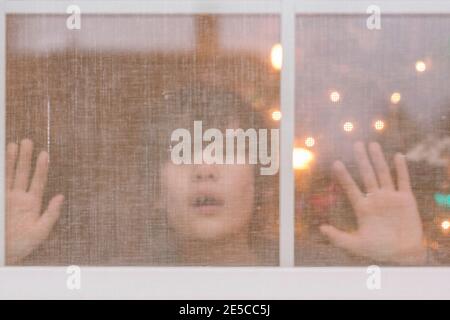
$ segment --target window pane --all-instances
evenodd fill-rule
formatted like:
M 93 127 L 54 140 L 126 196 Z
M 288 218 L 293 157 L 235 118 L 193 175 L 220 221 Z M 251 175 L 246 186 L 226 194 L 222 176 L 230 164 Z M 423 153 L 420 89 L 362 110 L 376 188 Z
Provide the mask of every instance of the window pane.
M 298 16 L 296 28 L 296 147 L 294 154 L 296 185 L 296 264 L 321 266 L 382 264 L 387 265 L 450 265 L 450 259 L 450 141 L 450 94 L 448 87 L 450 76 L 450 15 L 403 16 L 381 15 L 381 29 L 368 29 L 367 16 L 347 15 L 318 15 Z M 357 141 L 364 143 L 366 148 L 370 142 L 378 142 L 384 152 L 387 164 L 383 160 L 377 144 L 371 144 L 369 155 Z M 394 157 L 397 151 L 405 155 L 412 183 L 408 184 L 403 156 Z
M 49 155 L 47 187 L 42 190 L 42 179 L 36 179 L 35 185 L 26 182 L 27 163 L 11 156 L 11 178 L 7 201 L 7 264 L 32 265 L 278 265 L 278 169 L 263 176 L 261 169 L 269 167 L 275 160 L 252 163 L 249 154 L 241 165 L 231 157 L 231 164 L 205 163 L 206 150 L 218 162 L 228 154 L 218 152 L 229 141 L 225 130 L 254 130 L 260 142 L 264 128 L 268 129 L 267 140 L 278 125 L 271 114 L 279 108 L 279 71 L 271 65 L 271 48 L 279 42 L 278 17 L 269 15 L 227 16 L 81 15 L 81 29 L 66 27 L 66 15 L 7 15 L 7 142 L 19 142 L 26 137 L 34 142 L 30 173 L 45 171 L 45 154 L 37 161 L 39 151 L 47 151 Z M 188 131 L 190 141 L 185 136 L 172 140 L 172 133 Z M 187 165 L 188 159 L 193 162 L 199 150 L 204 162 Z M 25 152 L 19 158 L 24 160 L 31 147 L 25 143 L 19 148 Z M 208 142 L 204 135 L 211 128 L 216 129 Z M 194 133 L 195 120 L 201 122 L 202 130 Z M 51 221 L 56 218 L 60 203 L 60 216 L 53 228 Z M 249 137 L 244 152 L 256 141 Z M 13 155 L 18 146 L 10 145 L 9 154 Z M 174 156 L 183 159 L 183 164 L 175 164 Z M 217 148 L 213 151 L 207 148 L 213 141 Z M 50 213 L 44 213 L 50 202 Z M 275 147 L 272 158 L 279 154 Z M 200 136 L 200 145 L 193 143 Z M 59 194 L 65 195 L 62 203 Z

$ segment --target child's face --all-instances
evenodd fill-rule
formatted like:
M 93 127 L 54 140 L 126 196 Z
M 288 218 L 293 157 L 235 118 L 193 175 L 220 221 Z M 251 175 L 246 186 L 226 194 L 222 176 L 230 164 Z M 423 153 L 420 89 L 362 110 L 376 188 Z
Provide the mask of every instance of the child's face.
M 248 165 L 176 165 L 170 162 L 162 168 L 162 179 L 167 202 L 166 204 L 169 226 L 180 236 L 191 239 L 216 240 L 226 238 L 240 232 L 246 232 L 254 209 L 254 165 Z

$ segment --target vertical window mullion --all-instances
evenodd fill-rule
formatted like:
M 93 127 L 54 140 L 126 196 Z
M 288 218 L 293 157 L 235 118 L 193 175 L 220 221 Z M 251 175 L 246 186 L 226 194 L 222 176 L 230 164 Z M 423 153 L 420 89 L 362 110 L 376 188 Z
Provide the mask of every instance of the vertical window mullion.
M 5 203 L 5 138 L 6 118 L 5 114 L 6 104 L 5 84 L 6 80 L 6 36 L 5 38 L 6 30 L 6 19 L 3 1 L 0 5 L 0 118 L 1 122 L 0 139 L 0 182 L 0 235 L 0 267 L 5 266 L 5 238 L 6 234 L 5 229 L 5 210 L 6 212 Z
M 295 105 L 295 4 L 295 0 L 284 0 L 282 5 L 281 22 L 281 40 L 283 51 L 283 64 L 281 74 L 281 94 L 280 98 L 282 117 L 281 123 L 280 160 L 280 240 L 280 267 L 294 267 L 295 228 L 294 183 L 294 175 L 292 163 L 292 155 L 294 143 L 295 125 L 294 113 Z

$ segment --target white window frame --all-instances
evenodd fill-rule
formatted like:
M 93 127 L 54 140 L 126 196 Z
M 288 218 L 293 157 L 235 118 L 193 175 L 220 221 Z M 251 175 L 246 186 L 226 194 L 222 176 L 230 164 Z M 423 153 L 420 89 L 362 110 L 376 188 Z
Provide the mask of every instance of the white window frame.
M 396 268 L 382 267 L 381 272 L 381 290 L 368 290 L 366 283 L 368 276 L 366 268 L 354 267 L 309 267 L 294 266 L 294 219 L 295 215 L 294 182 L 294 173 L 292 169 L 292 152 L 294 144 L 295 104 L 295 21 L 297 14 L 365 14 L 369 5 L 379 5 L 383 14 L 450 14 L 450 1 L 444 0 L 239 0 L 180 0 L 102 1 L 80 0 L 76 1 L 54 0 L 4 0 L 0 5 L 0 118 L 3 125 L 0 133 L 0 208 L 5 208 L 4 187 L 5 150 L 6 56 L 6 15 L 16 13 L 51 13 L 66 14 L 66 8 L 72 4 L 79 5 L 83 13 L 126 14 L 140 13 L 157 14 L 275 14 L 280 16 L 281 42 L 283 49 L 283 69 L 281 73 L 281 110 L 283 114 L 281 126 L 280 199 L 280 267 L 248 267 L 244 268 L 224 267 L 81 267 L 81 290 L 69 290 L 66 285 L 67 276 L 65 267 L 5 267 L 5 239 L 4 210 L 0 210 L 0 298 L 138 298 L 161 299 L 292 299 L 315 298 L 417 298 L 429 299 L 450 298 L 450 267 Z

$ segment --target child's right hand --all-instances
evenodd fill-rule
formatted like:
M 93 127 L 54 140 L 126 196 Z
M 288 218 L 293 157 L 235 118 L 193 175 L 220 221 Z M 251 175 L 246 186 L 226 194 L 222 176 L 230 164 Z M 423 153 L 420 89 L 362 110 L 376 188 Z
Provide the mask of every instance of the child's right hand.
M 60 209 L 64 199 L 63 195 L 57 195 L 51 199 L 48 206 L 45 211 L 41 214 L 42 200 L 47 181 L 48 167 L 48 152 L 42 151 L 39 155 L 36 164 L 36 168 L 30 184 L 29 180 L 30 176 L 33 145 L 31 140 L 25 139 L 21 141 L 19 153 L 19 147 L 16 143 L 11 143 L 7 145 L 6 169 L 6 264 L 15 264 L 27 256 L 43 242 L 49 235 L 60 214 Z M 17 154 L 19 154 L 19 158 L 16 165 Z

